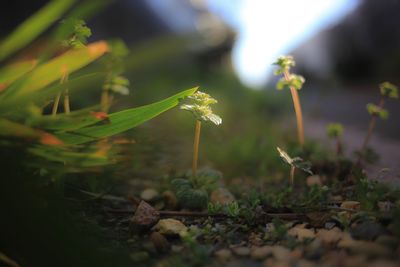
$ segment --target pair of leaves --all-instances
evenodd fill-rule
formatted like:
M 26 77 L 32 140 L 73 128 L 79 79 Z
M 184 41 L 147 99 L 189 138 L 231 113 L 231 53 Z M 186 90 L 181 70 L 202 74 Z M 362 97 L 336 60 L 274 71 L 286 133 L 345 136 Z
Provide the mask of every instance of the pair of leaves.
M 281 158 L 283 159 L 285 163 L 289 164 L 291 166 L 304 171 L 305 172 L 311 174 L 309 175 L 313 175 L 313 173 L 311 170 L 311 163 L 307 161 L 304 161 L 302 158 L 298 157 L 291 158 L 286 151 L 283 150 L 278 147 L 277 148 L 277 149 Z

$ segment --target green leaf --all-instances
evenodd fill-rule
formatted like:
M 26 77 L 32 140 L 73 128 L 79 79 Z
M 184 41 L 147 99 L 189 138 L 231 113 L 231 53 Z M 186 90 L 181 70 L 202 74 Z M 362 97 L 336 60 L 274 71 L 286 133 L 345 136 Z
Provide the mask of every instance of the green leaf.
M 61 17 L 61 16 L 76 0 L 53 0 L 25 21 L 14 30 L 0 45 L 0 60 L 4 59 L 22 48 L 27 45 Z
M 380 107 L 374 104 L 370 103 L 366 105 L 366 107 L 369 114 L 373 116 L 378 116 L 382 119 L 384 119 L 384 120 L 388 118 L 389 114 L 387 110 Z
M 30 71 L 36 66 L 37 62 L 36 60 L 31 60 L 27 61 L 23 61 L 10 64 L 4 67 L 0 70 L 0 85 L 2 89 L 0 87 L 0 91 L 4 90 L 9 85 L 22 76 Z
M 329 138 L 336 138 L 342 136 L 343 134 L 344 128 L 343 130 L 343 125 L 339 123 L 331 123 L 327 125 L 326 130 L 327 134 Z
M 396 99 L 398 98 L 398 87 L 393 84 L 389 82 L 384 82 L 379 85 L 380 89 L 381 95 L 391 98 Z
M 184 91 L 165 99 L 155 103 L 110 114 L 106 124 L 89 126 L 73 131 L 55 133 L 60 139 L 69 144 L 80 144 L 121 133 L 137 126 L 178 105 L 179 100 L 192 94 L 196 91 L 198 87 L 196 87 Z
M 31 74 L 24 83 L 18 90 L 16 93 L 18 96 L 37 91 L 38 90 L 60 79 L 63 75 L 67 75 L 89 64 L 101 56 L 108 51 L 108 47 L 107 43 L 103 41 L 99 41 L 82 48 L 70 50 L 46 63 L 39 66 L 31 72 Z

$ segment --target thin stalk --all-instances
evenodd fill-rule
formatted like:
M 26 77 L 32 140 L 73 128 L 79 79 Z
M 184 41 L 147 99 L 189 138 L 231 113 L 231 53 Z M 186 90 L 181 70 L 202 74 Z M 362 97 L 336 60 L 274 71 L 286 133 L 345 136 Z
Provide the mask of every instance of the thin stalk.
M 377 115 L 376 114 L 372 114 L 368 128 L 367 134 L 363 142 L 357 162 L 359 164 L 361 161 L 361 159 L 366 149 L 368 144 L 371 137 L 376 124 Z M 385 101 L 383 95 L 381 98 L 378 106 L 382 109 L 384 106 Z
M 290 175 L 290 184 L 292 188 L 294 185 L 294 177 L 296 168 L 295 166 L 291 166 Z
M 371 117 L 371 118 L 368 129 L 366 137 L 364 140 L 361 150 L 362 151 L 364 151 L 365 150 L 367 146 L 371 136 L 376 124 L 377 115 L 375 114 L 374 113 Z M 382 109 L 384 106 L 384 98 L 382 97 L 379 103 L 379 107 Z
M 290 89 L 293 101 L 296 117 L 297 122 L 298 134 L 298 139 L 301 146 L 305 145 L 304 144 L 304 128 L 303 124 L 302 111 L 300 102 L 297 90 L 296 88 L 290 87 Z M 289 73 L 288 71 L 284 71 L 284 77 L 286 81 L 289 81 Z
M 195 129 L 194 141 L 193 148 L 193 153 L 192 172 L 192 182 L 195 184 L 197 184 L 197 168 L 198 156 L 199 146 L 201 127 L 201 122 L 200 120 L 196 120 Z
M 70 112 L 70 105 L 69 92 L 68 88 L 66 88 L 64 94 L 64 112 L 67 114 L 71 113 Z
M 57 113 L 60 100 L 61 96 L 61 90 L 57 95 L 54 101 L 54 103 L 52 109 L 52 114 L 54 117 Z M 60 80 L 60 83 L 61 85 L 65 83 L 66 76 L 65 71 Z
M 52 116 L 55 116 L 57 113 L 58 108 L 60 99 L 61 97 L 61 90 L 57 95 L 54 101 L 54 103 L 52 109 Z
M 336 153 L 338 156 L 343 154 L 343 150 L 341 141 L 339 137 L 337 137 L 336 140 Z

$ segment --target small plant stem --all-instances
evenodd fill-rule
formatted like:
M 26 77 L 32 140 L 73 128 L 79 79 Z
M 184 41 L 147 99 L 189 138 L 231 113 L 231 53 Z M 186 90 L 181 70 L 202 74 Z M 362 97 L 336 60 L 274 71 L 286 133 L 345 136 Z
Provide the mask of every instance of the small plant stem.
M 193 148 L 193 153 L 192 172 L 192 180 L 193 184 L 197 184 L 197 168 L 198 156 L 199 146 L 201 127 L 201 122 L 200 120 L 196 120 L 195 129 L 194 141 Z
M 290 186 L 293 187 L 294 185 L 294 177 L 296 168 L 295 166 L 291 166 L 290 175 Z
M 57 113 L 60 100 L 61 96 L 61 90 L 57 95 L 54 101 L 54 103 L 52 109 L 52 114 L 54 117 Z M 60 83 L 61 85 L 64 84 L 67 76 L 65 71 L 64 71 L 62 76 L 60 80 Z
M 69 92 L 68 88 L 66 88 L 64 94 L 64 112 L 67 114 L 71 113 L 70 112 L 70 107 Z
M 359 156 L 357 161 L 358 165 L 361 161 L 362 156 L 366 149 L 368 144 L 371 137 L 376 124 L 377 115 L 376 114 L 372 114 L 368 128 L 367 134 L 362 145 Z M 384 106 L 385 101 L 383 95 L 381 98 L 378 106 L 382 109 Z
M 290 87 L 290 89 L 293 101 L 296 117 L 297 122 L 298 134 L 298 139 L 301 146 L 305 145 L 304 144 L 304 128 L 303 124 L 302 111 L 300 102 L 297 90 L 296 88 Z M 288 71 L 284 71 L 284 77 L 286 81 L 289 81 L 290 80 Z
M 336 139 L 336 153 L 338 156 L 343 154 L 343 150 L 340 138 L 338 136 Z
M 100 101 L 101 109 L 102 111 L 107 113 L 109 109 L 109 94 L 108 89 L 103 88 L 101 96 L 101 103 Z
M 61 97 L 61 92 L 59 92 L 56 97 L 54 101 L 54 103 L 52 109 L 52 116 L 55 116 L 57 113 L 58 108 L 60 99 Z

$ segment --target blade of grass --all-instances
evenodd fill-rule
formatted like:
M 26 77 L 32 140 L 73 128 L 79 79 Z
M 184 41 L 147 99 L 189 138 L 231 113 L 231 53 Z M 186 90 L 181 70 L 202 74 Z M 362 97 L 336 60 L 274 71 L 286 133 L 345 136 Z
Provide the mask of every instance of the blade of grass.
M 39 66 L 32 71 L 30 76 L 26 80 L 23 85 L 14 92 L 15 96 L 21 96 L 38 90 L 60 79 L 66 70 L 70 74 L 77 70 L 84 67 L 98 58 L 108 51 L 108 47 L 107 43 L 103 41 L 99 41 L 88 45 L 87 47 L 70 50 L 46 63 Z
M 46 5 L 16 28 L 0 45 L 0 61 L 8 57 L 22 48 L 27 45 L 49 27 L 57 20 L 71 7 L 75 0 L 53 0 Z
M 90 126 L 72 131 L 55 133 L 55 135 L 67 144 L 80 144 L 96 140 L 100 138 L 108 137 L 125 131 L 135 127 L 178 105 L 179 100 L 192 94 L 196 91 L 198 87 L 196 87 L 184 91 L 165 99 L 155 103 L 110 114 L 106 124 Z

